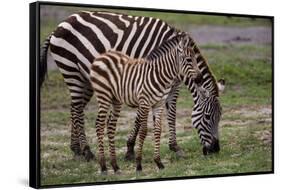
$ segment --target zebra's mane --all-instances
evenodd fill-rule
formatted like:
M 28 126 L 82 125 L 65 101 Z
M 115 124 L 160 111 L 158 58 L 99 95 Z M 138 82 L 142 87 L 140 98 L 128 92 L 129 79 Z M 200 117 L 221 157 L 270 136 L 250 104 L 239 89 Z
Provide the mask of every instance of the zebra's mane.
M 207 77 L 203 79 L 203 86 L 205 81 L 210 80 L 212 81 L 212 86 L 208 88 L 211 88 L 211 94 L 216 95 L 214 96 L 219 96 L 219 92 L 217 84 L 217 81 L 214 75 L 209 67 L 208 63 L 204 56 L 202 54 L 198 46 L 192 37 L 191 38 L 189 34 L 189 41 L 188 46 L 192 48 L 194 50 L 195 54 L 196 55 L 200 55 L 196 57 L 197 62 L 198 66 L 201 71 L 203 75 L 207 73 L 208 73 L 208 75 Z
M 181 35 L 177 35 L 173 37 L 166 41 L 165 41 L 157 47 L 152 50 L 145 58 L 147 60 L 152 60 L 156 58 L 165 54 L 169 49 L 174 48 L 177 46 L 180 40 Z

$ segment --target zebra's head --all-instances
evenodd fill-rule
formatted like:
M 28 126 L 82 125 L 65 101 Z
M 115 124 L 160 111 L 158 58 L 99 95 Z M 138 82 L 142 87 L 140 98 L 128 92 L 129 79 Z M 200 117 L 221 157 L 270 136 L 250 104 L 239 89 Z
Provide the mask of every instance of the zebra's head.
M 179 72 L 182 77 L 186 77 L 193 81 L 198 85 L 200 86 L 201 85 L 203 81 L 203 77 L 197 63 L 196 56 L 195 52 L 194 51 L 190 46 L 189 48 L 189 35 L 186 33 L 184 32 L 180 34 L 180 40 L 178 48 L 179 56 L 179 62 L 180 72 Z
M 203 154 L 206 155 L 212 153 L 219 152 L 220 150 L 219 139 L 218 127 L 221 116 L 221 108 L 219 100 L 217 96 L 213 96 L 213 95 L 210 96 L 208 91 L 201 87 L 198 87 L 197 90 L 199 97 L 198 101 L 195 104 L 193 108 L 192 115 L 192 125 L 198 130 L 199 138 L 200 136 L 201 143 L 203 146 Z

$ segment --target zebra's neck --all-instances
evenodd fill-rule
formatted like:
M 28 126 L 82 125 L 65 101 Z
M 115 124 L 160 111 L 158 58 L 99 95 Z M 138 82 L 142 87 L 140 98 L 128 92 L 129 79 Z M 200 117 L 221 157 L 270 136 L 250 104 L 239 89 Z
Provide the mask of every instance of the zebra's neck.
M 194 50 L 197 63 L 201 73 L 203 76 L 203 80 L 202 87 L 207 91 L 210 96 L 219 96 L 219 93 L 217 83 L 215 77 L 209 67 L 207 61 L 203 56 L 199 48 L 193 39 L 190 36 L 190 40 L 188 45 Z M 195 103 L 196 103 L 199 97 L 199 93 L 198 93 L 196 84 L 192 81 L 187 78 L 183 80 L 185 81 L 185 83 L 189 89 L 192 94 Z
M 160 85 L 162 89 L 169 87 L 176 78 L 178 76 L 179 70 L 179 64 L 177 48 L 179 40 L 179 39 L 175 37 L 165 42 L 158 48 L 154 50 L 147 56 L 146 60 L 150 66 L 150 80 L 159 83 L 156 85 Z
M 162 89 L 169 88 L 178 75 L 179 69 L 179 67 L 177 57 L 177 53 L 174 49 L 174 51 L 170 51 L 168 54 L 160 56 L 158 59 L 154 59 L 149 61 L 150 67 L 150 79 L 160 84 L 160 85 L 164 88 Z
M 176 48 L 180 40 L 178 36 L 174 36 L 168 39 L 168 40 L 163 42 L 160 46 L 154 48 L 145 58 L 146 60 L 151 61 L 156 60 L 154 59 L 159 59 L 159 57 L 162 57 L 172 52 L 171 51 L 171 50 Z

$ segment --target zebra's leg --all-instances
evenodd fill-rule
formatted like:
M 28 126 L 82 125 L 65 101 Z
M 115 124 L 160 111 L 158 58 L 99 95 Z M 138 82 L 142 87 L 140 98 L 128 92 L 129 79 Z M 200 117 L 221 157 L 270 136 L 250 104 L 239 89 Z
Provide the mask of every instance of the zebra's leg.
M 72 102 L 71 105 L 71 138 L 70 147 L 74 154 L 74 158 L 79 157 L 82 155 L 82 151 L 80 147 L 79 134 L 79 129 L 78 124 L 84 124 L 80 122 L 79 122 L 81 118 L 85 117 L 84 116 L 82 111 L 81 110 L 83 106 Z
M 153 108 L 153 113 L 154 131 L 155 148 L 154 151 L 154 160 L 157 165 L 159 169 L 164 169 L 164 166 L 162 162 L 161 163 L 160 152 L 160 145 L 161 133 L 162 127 L 161 122 L 163 110 L 163 108 L 162 106 L 154 109 Z
M 140 123 L 139 138 L 139 143 L 137 148 L 136 159 L 136 171 L 138 172 L 142 171 L 142 167 L 141 163 L 142 159 L 142 152 L 143 144 L 147 134 L 147 121 L 149 110 L 149 108 L 147 107 L 139 107 L 137 114 L 140 119 Z
M 70 147 L 74 154 L 74 158 L 84 156 L 87 161 L 94 159 L 94 155 L 91 151 L 86 139 L 84 128 L 84 109 L 87 104 L 93 95 L 93 91 L 91 86 L 85 77 L 82 75 L 80 70 L 76 68 L 77 66 L 75 63 L 79 60 L 72 60 L 72 62 L 60 56 L 64 54 L 58 50 L 53 46 L 51 44 L 50 48 L 52 52 L 52 55 L 58 67 L 64 78 L 65 83 L 66 83 L 70 93 L 71 99 L 71 106 L 70 110 L 71 114 L 71 138 Z
M 122 104 L 115 104 L 114 103 L 113 108 L 109 116 L 107 128 L 107 132 L 109 141 L 109 149 L 110 153 L 111 165 L 112 166 L 115 173 L 118 173 L 119 169 L 119 167 L 117 164 L 116 154 L 115 149 L 115 140 L 114 140 L 116 128 L 116 124 L 119 117 L 120 111 L 122 106 L 120 105 Z
M 134 127 L 131 131 L 129 137 L 127 141 L 127 151 L 125 156 L 125 160 L 132 161 L 130 160 L 134 160 L 135 156 L 134 148 L 138 132 L 139 132 L 140 124 L 140 119 L 138 114 L 135 121 L 135 123 Z
M 90 151 L 90 147 L 87 141 L 85 130 L 84 124 L 80 127 L 79 133 L 79 137 L 80 145 L 82 152 L 83 155 L 87 161 L 89 161 L 95 159 L 95 157 L 91 150 Z M 90 87 L 84 89 L 84 99 L 85 105 L 83 111 L 85 108 L 85 107 L 88 103 L 93 95 L 93 89 Z M 84 116 L 83 119 L 84 120 Z M 84 123 L 84 121 L 82 122 Z
M 88 161 L 89 161 L 95 158 L 94 154 L 91 151 L 87 141 L 85 132 L 84 127 L 84 109 L 85 105 L 83 104 L 79 105 L 73 104 L 71 104 L 71 144 L 70 146 L 72 151 L 74 152 L 75 156 L 82 156 Z
M 169 129 L 169 146 L 170 150 L 175 152 L 179 157 L 184 157 L 184 153 L 180 147 L 178 146 L 176 136 L 176 107 L 177 99 L 179 92 L 179 85 L 175 85 L 172 89 L 166 101 L 167 117 Z
M 107 170 L 105 158 L 104 149 L 104 140 L 103 142 L 104 136 L 104 129 L 106 125 L 106 121 L 108 110 L 110 106 L 111 105 L 101 104 L 100 103 L 98 110 L 98 112 L 96 120 L 96 131 L 98 143 L 98 158 L 101 169 L 101 174 L 103 175 L 107 175 Z
M 71 107 L 71 144 L 70 146 L 72 151 L 74 152 L 75 156 L 82 156 L 88 161 L 89 161 L 95 158 L 94 154 L 92 153 L 88 144 L 85 132 L 84 125 L 84 111 L 85 107 L 90 100 L 93 94 L 93 90 L 90 88 L 87 89 L 85 87 L 80 95 L 77 91 L 75 91 L 76 93 L 71 93 L 72 100 Z M 71 89 L 69 90 L 72 92 Z

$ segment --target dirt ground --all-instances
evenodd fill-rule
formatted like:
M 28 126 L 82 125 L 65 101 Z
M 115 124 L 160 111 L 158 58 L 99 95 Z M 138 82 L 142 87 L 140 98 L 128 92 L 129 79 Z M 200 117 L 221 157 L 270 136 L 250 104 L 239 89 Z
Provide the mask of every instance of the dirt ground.
M 200 26 L 192 27 L 189 31 L 187 30 L 196 41 L 199 45 L 203 45 L 212 43 L 219 44 L 231 43 L 240 44 L 261 44 L 270 43 L 272 42 L 271 29 L 270 27 L 235 27 L 215 26 L 211 26 L 205 25 L 207 26 Z
M 261 125 L 271 125 L 272 121 L 272 107 L 269 105 L 248 105 L 244 106 L 223 107 L 223 114 L 221 119 L 220 126 L 223 128 L 231 126 L 236 126 L 236 128 L 241 128 L 250 126 Z M 176 127 L 177 133 L 182 134 L 192 131 L 191 120 L 191 108 L 177 108 L 177 114 Z M 134 126 L 134 122 L 136 117 L 136 113 L 134 108 L 130 108 L 125 106 L 126 109 L 122 109 L 120 117 L 118 120 L 118 126 L 123 126 L 116 129 L 119 131 L 129 131 Z M 265 143 L 270 144 L 272 139 L 272 131 L 265 130 L 264 132 L 256 135 L 260 137 L 258 138 Z M 163 136 L 169 137 L 169 130 L 166 118 L 166 110 L 162 118 L 163 132 Z M 87 113 L 94 113 L 97 111 L 97 107 L 90 103 L 86 110 Z M 150 111 L 148 119 L 148 126 L 149 130 L 153 130 L 152 121 L 152 114 Z M 152 138 L 153 133 L 148 133 L 149 138 Z M 91 139 L 96 142 L 95 138 Z M 128 136 L 124 136 L 125 140 Z

